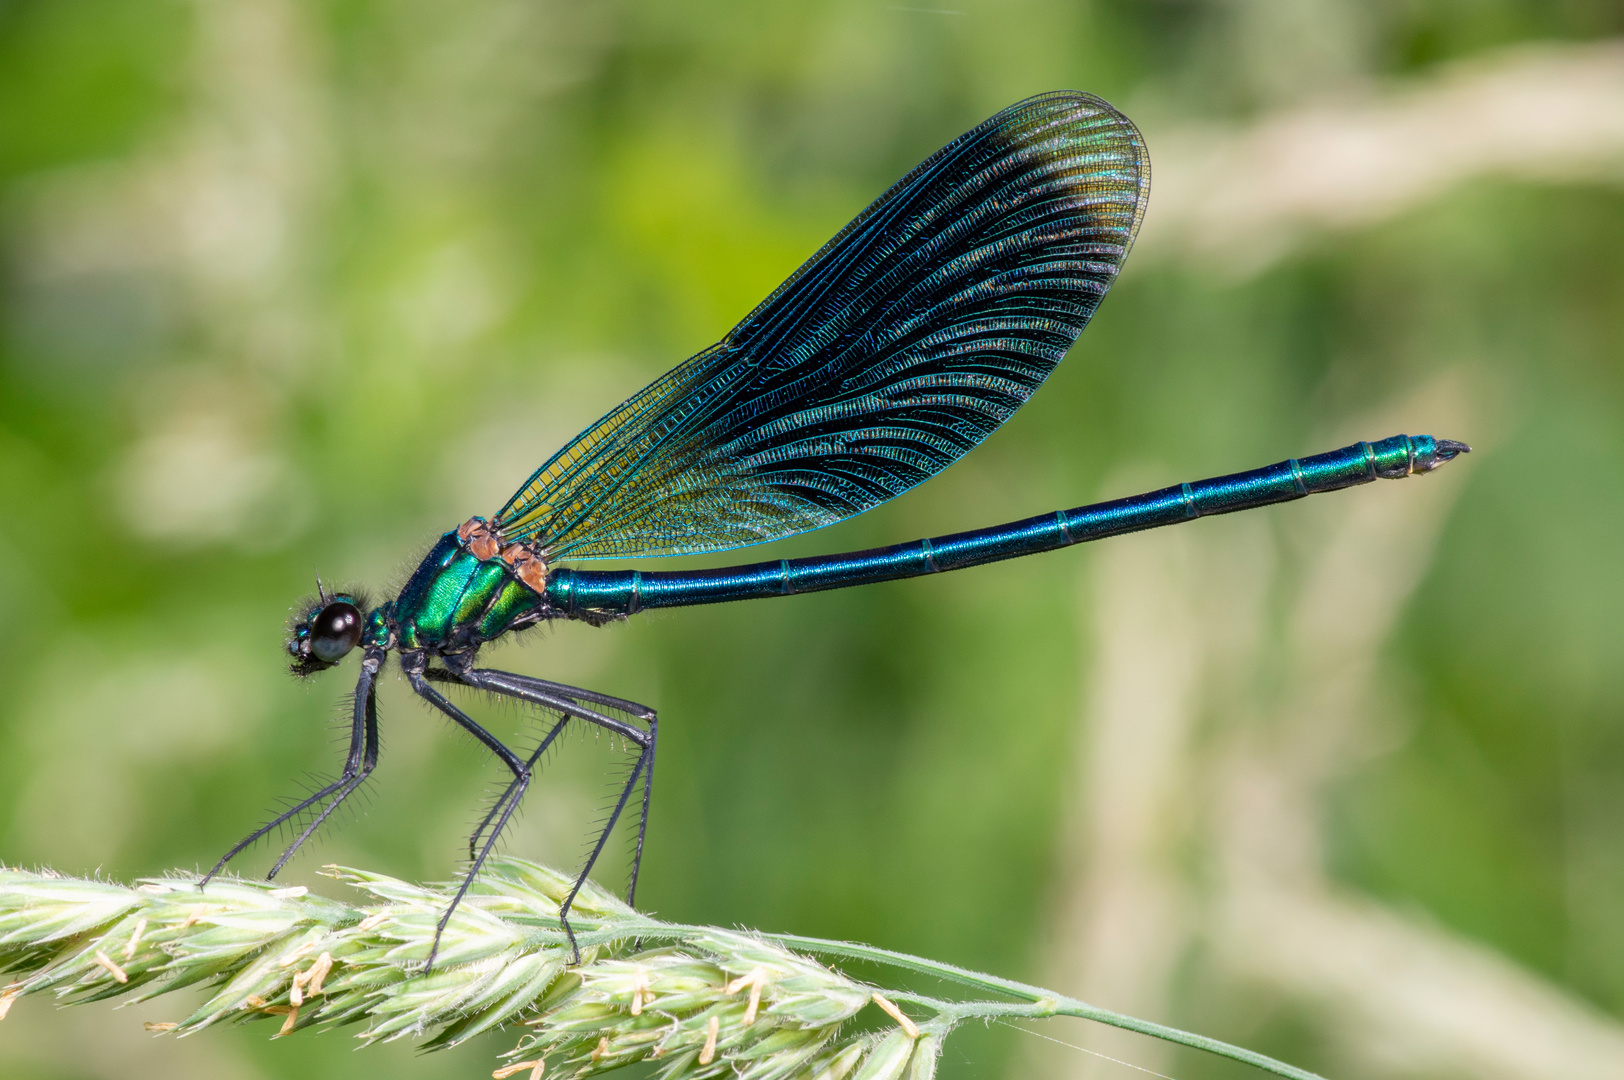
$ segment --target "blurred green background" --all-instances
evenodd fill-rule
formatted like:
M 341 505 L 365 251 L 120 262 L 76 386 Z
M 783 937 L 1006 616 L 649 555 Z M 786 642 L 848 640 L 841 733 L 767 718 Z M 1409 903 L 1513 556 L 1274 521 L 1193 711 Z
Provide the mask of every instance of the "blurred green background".
M 1606 0 L 1213 0 L 731 4 L 525 0 L 5 0 L 0 23 L 0 861 L 123 878 L 209 863 L 308 776 L 334 771 L 352 665 L 300 685 L 279 653 L 289 608 L 315 581 L 396 588 L 438 533 L 497 506 L 551 450 L 643 383 L 720 335 L 858 210 L 925 154 L 1019 97 L 1064 86 L 1103 94 L 1142 125 L 1158 172 L 1141 246 L 1078 348 L 1021 415 L 950 473 L 860 520 L 747 558 L 842 550 L 969 528 L 1406 431 L 1465 439 L 1478 451 L 1441 474 L 931 580 L 547 630 L 492 652 L 490 662 L 655 704 L 664 722 L 641 904 L 667 918 L 861 939 L 1023 979 L 1247 1045 L 1337 1077 L 1624 1076 L 1624 501 L 1624 8 Z M 344 1034 L 269 1041 L 265 1024 L 170 1041 L 140 1032 L 184 1003 L 60 1011 L 30 998 L 0 1026 L 0 1074 L 10 1079 L 484 1077 L 504 1039 L 419 1058 L 405 1044 L 356 1052 Z M 385 754 L 365 806 L 289 867 L 290 883 L 335 860 L 415 879 L 448 877 L 497 772 L 391 680 L 383 692 Z M 978 1026 L 948 1042 L 945 1077 L 1129 1077 L 1108 1055 L 1187 1080 L 1246 1070 L 1069 1021 L 1041 1029 L 1087 1050 Z M 507 850 L 570 867 L 609 788 L 607 749 L 579 739 L 548 770 Z M 534 719 L 473 702 L 498 730 L 526 743 Z M 236 865 L 262 874 L 274 853 L 262 846 Z

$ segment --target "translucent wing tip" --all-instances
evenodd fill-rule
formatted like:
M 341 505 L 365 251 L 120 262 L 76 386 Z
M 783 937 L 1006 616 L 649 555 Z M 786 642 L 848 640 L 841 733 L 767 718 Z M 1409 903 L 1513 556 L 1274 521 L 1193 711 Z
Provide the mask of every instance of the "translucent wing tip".
M 1041 94 L 1017 103 L 986 122 L 988 126 L 1009 122 L 1010 118 L 1022 114 L 1034 118 L 1041 113 L 1050 117 L 1063 116 L 1078 123 L 1077 138 L 1093 146 L 1096 152 L 1115 152 L 1132 161 L 1119 166 L 1119 177 L 1124 173 L 1131 175 L 1135 193 L 1132 220 L 1127 230 L 1128 242 L 1118 261 L 1124 262 L 1141 225 L 1148 205 L 1152 171 L 1148 147 L 1142 133 L 1128 117 L 1105 99 L 1085 91 L 1065 90 Z M 1103 134 L 1109 128 L 1112 134 Z

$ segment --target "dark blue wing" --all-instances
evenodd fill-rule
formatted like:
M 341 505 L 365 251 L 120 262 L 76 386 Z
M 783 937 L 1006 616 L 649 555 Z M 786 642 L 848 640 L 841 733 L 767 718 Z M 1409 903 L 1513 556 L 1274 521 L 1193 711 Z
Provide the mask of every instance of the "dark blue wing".
M 1091 94 L 1061 92 L 1028 99 L 1003 111 L 935 153 L 867 208 L 717 344 L 675 368 L 605 416 L 538 470 L 504 507 L 494 522 L 507 539 L 535 539 L 554 558 L 666 556 L 735 548 L 822 527 L 872 508 L 943 470 L 983 440 L 1021 406 L 1067 353 L 1112 283 L 1132 244 L 1149 192 L 1149 162 L 1142 138 L 1128 119 Z

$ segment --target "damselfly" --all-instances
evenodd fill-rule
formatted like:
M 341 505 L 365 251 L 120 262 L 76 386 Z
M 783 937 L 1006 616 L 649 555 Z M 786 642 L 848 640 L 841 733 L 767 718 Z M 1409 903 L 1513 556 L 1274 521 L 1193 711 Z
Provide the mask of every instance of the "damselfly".
M 567 934 L 569 908 L 625 808 L 641 786 L 638 830 L 627 896 L 633 901 L 648 817 L 658 727 L 653 708 L 588 690 L 477 666 L 480 646 L 513 631 L 558 618 L 602 624 L 649 609 L 788 595 L 956 570 L 1105 537 L 1432 470 L 1469 448 L 1454 441 L 1402 435 L 1245 472 L 986 528 L 873 550 L 690 572 L 579 569 L 572 563 L 715 552 L 775 540 L 842 521 L 899 495 L 958 460 L 1016 412 L 1064 357 L 1104 297 L 1130 250 L 1146 206 L 1151 172 L 1144 141 L 1127 118 L 1093 95 L 1065 91 L 1027 99 L 997 114 L 930 157 L 872 203 L 721 340 L 633 395 L 544 463 L 491 519 L 474 517 L 440 538 L 396 598 L 369 608 L 357 595 L 323 592 L 301 612 L 288 643 L 295 673 L 308 677 L 362 648 L 347 757 L 341 775 L 235 845 L 209 875 L 260 837 L 290 821 L 311 817 L 270 870 L 273 875 L 375 768 L 379 750 L 375 682 L 391 651 L 413 690 L 498 757 L 512 777 L 469 841 L 470 866 L 438 927 L 443 929 L 526 792 L 540 757 L 569 725 L 594 725 L 627 739 L 637 758 L 560 914 Z M 530 754 L 518 754 L 448 700 L 434 684 L 472 688 L 535 705 L 557 719 Z

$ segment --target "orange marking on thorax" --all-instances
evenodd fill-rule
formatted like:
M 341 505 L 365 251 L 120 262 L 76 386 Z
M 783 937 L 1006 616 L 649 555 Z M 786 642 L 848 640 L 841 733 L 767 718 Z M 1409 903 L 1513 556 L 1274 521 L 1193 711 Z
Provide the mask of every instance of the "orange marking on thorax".
M 516 541 L 503 546 L 500 534 L 483 518 L 475 517 L 460 525 L 457 531 L 458 539 L 468 551 L 481 561 L 499 560 L 504 563 L 515 578 L 538 594 L 544 594 L 546 586 L 547 566 L 541 547 L 531 541 Z
M 481 561 L 489 561 L 498 555 L 500 548 L 500 542 L 497 534 L 484 519 L 474 516 L 457 528 L 458 537 L 468 551 Z
M 501 548 L 499 558 L 508 566 L 514 577 L 538 594 L 546 594 L 547 566 L 539 547 L 528 541 L 519 541 Z

